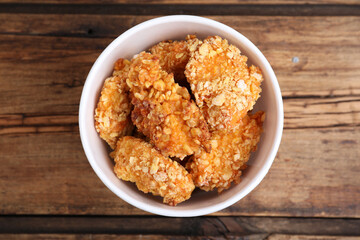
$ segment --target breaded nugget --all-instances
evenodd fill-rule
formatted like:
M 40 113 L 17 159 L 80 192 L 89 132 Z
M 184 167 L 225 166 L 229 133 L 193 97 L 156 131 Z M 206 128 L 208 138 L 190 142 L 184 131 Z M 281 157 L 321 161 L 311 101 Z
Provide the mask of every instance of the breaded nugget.
M 227 40 L 223 39 L 218 36 L 207 37 L 192 55 L 186 67 L 185 74 L 189 82 L 197 103 L 209 125 L 210 131 L 225 129 L 230 130 L 235 128 L 241 120 L 253 106 L 258 98 L 261 91 L 260 85 L 263 78 L 260 69 L 254 66 L 247 67 L 247 57 L 240 54 L 240 50 L 234 46 L 228 44 Z
M 186 41 L 175 41 L 170 40 L 166 41 L 163 41 L 152 47 L 148 50 L 154 55 L 158 55 L 160 61 L 159 61 L 161 68 L 165 71 L 169 73 L 173 73 L 176 80 L 181 79 L 179 80 L 185 79 L 184 70 L 185 72 L 185 67 L 190 57 Z
M 114 149 L 117 141 L 120 137 L 131 134 L 133 127 L 130 117 L 131 108 L 131 104 L 127 89 L 126 80 L 129 69 L 130 63 L 128 60 L 120 59 L 115 63 L 115 70 L 112 77 L 106 79 L 102 89 L 100 98 L 95 111 L 95 125 L 97 132 L 99 132 L 101 138 L 105 140 L 109 144 L 112 149 Z
M 178 163 L 162 155 L 149 144 L 143 140 L 128 136 L 119 139 L 117 143 L 115 151 L 110 154 L 114 159 L 116 164 L 114 170 L 117 176 L 121 179 L 127 181 L 135 182 L 139 190 L 140 190 L 146 193 L 150 192 L 154 195 L 159 195 L 164 198 L 163 202 L 173 206 L 190 198 L 191 194 L 195 187 L 190 174 Z
M 193 156 L 193 159 L 187 163 L 186 168 L 192 174 L 195 185 L 201 189 L 207 191 L 213 190 L 215 187 L 220 192 L 230 187 L 232 182 L 238 183 L 240 182 L 241 170 L 246 168 L 246 163 L 250 156 L 251 151 L 255 151 L 262 131 L 262 126 L 265 116 L 264 112 L 258 112 L 253 115 L 246 115 L 242 120 L 241 124 L 238 128 L 231 132 L 220 130 L 212 132 L 211 141 L 211 152 L 209 153 L 201 150 Z
M 174 75 L 175 81 L 180 81 L 184 80 L 186 81 L 184 73 L 186 64 L 188 63 L 191 53 L 195 51 L 197 47 L 201 42 L 195 35 L 189 35 L 186 37 L 186 41 L 175 41 L 169 40 L 160 42 L 149 49 L 152 54 L 158 56 L 159 58 L 160 67 L 165 71 L 169 73 L 173 73 Z
M 139 130 L 148 137 L 155 146 L 164 156 L 177 157 L 181 159 L 198 151 L 201 146 L 208 148 L 207 140 L 210 136 L 206 122 L 199 109 L 194 102 L 190 100 L 190 96 L 186 88 L 180 86 L 174 82 L 173 75 L 162 70 L 160 66 L 158 57 L 146 52 L 142 52 L 132 60 L 127 82 L 130 90 L 134 107 L 132 114 L 132 120 Z

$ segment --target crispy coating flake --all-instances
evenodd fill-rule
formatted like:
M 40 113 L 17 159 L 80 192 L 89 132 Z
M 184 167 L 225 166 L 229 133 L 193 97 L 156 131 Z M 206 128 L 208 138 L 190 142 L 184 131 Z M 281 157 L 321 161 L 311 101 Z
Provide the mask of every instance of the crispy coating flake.
M 115 164 L 114 170 L 117 176 L 121 179 L 127 181 L 135 182 L 139 190 L 140 190 L 146 193 L 150 192 L 154 195 L 159 195 L 164 198 L 163 202 L 173 206 L 190 198 L 191 194 L 195 187 L 190 174 L 178 163 L 162 155 L 149 144 L 140 139 L 139 139 L 130 136 L 119 139 L 115 151 L 110 154 L 114 157 L 116 165 Z
M 264 112 L 258 112 L 253 115 L 247 115 L 243 118 L 240 126 L 232 132 L 221 130 L 213 132 L 210 140 L 212 147 L 210 154 L 204 151 L 197 152 L 191 161 L 187 163 L 186 167 L 192 175 L 195 185 L 203 190 L 208 191 L 213 190 L 215 187 L 220 192 L 230 187 L 232 182 L 239 183 L 242 170 L 246 168 L 246 163 L 250 156 L 251 151 L 255 151 L 262 131 L 262 126 L 265 116 Z
M 132 121 L 143 134 L 150 138 L 150 140 L 155 146 L 164 156 L 177 157 L 181 159 L 196 152 L 202 146 L 209 150 L 209 145 L 206 143 L 210 136 L 206 122 L 199 109 L 194 102 L 190 100 L 190 96 L 186 88 L 180 86 L 174 82 L 173 75 L 162 70 L 159 63 L 159 58 L 149 53 L 142 52 L 132 60 L 127 82 L 130 90 L 134 107 L 132 114 Z
M 186 66 L 185 74 L 191 86 L 191 89 L 196 98 L 196 102 L 202 111 L 211 131 L 225 129 L 230 130 L 235 128 L 239 124 L 241 120 L 253 106 L 258 98 L 261 91 L 260 85 L 263 79 L 260 69 L 254 66 L 247 67 L 247 57 L 240 54 L 240 50 L 233 45 L 229 45 L 226 39 L 223 39 L 218 36 L 209 37 L 195 50 Z
M 99 132 L 101 138 L 105 140 L 109 144 L 112 149 L 114 149 L 117 141 L 120 137 L 131 134 L 133 127 L 130 117 L 131 107 L 130 99 L 127 90 L 126 79 L 130 64 L 129 60 L 119 59 L 115 65 L 115 70 L 112 77 L 107 78 L 102 89 L 100 98 L 96 109 L 95 110 L 95 125 L 97 132 Z
M 189 35 L 186 37 L 186 41 L 174 41 L 170 40 L 161 42 L 153 46 L 149 50 L 152 54 L 158 56 L 159 58 L 160 67 L 165 71 L 169 73 L 173 73 L 175 80 L 181 82 L 186 80 L 184 73 L 186 64 L 188 63 L 191 53 L 195 51 L 197 47 L 201 42 L 195 35 Z
M 150 52 L 154 55 L 158 56 L 160 65 L 163 70 L 169 73 L 173 73 L 175 79 L 181 79 L 179 80 L 185 79 L 184 70 L 190 56 L 187 47 L 187 43 L 184 41 L 174 41 L 168 40 L 170 41 L 164 41 L 159 43 L 151 48 L 150 47 Z

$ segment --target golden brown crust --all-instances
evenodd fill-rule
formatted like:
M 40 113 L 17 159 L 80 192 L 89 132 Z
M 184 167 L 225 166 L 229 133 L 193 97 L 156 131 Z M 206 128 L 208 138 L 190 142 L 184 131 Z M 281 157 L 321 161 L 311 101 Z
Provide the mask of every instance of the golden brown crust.
M 240 121 L 253 106 L 258 98 L 261 91 L 260 85 L 262 78 L 260 69 L 253 66 L 249 68 L 246 63 L 248 58 L 240 54 L 240 50 L 234 46 L 228 44 L 227 40 L 221 38 L 216 36 L 206 38 L 198 47 L 192 55 L 186 67 L 185 74 L 191 86 L 191 89 L 196 99 L 197 104 L 203 113 L 209 125 L 210 130 L 219 130 L 223 129 L 230 130 L 236 128 Z
M 113 150 L 115 148 L 116 142 L 120 137 L 131 134 L 133 127 L 130 119 L 131 105 L 129 96 L 127 90 L 126 79 L 130 64 L 129 60 L 119 59 L 115 65 L 115 70 L 112 77 L 107 78 L 104 83 L 99 101 L 95 110 L 95 125 L 97 132 L 99 132 L 101 138 L 105 140 Z
M 128 181 L 135 182 L 139 190 L 162 196 L 164 202 L 173 206 L 190 198 L 195 186 L 208 192 L 216 188 L 220 192 L 230 187 L 233 182 L 238 183 L 252 151 L 255 151 L 261 135 L 265 112 L 259 112 L 253 115 L 248 114 L 259 97 L 262 78 L 260 68 L 253 66 L 247 67 L 247 57 L 240 55 L 240 50 L 218 36 L 209 37 L 202 41 L 189 34 L 184 41 L 164 41 L 150 48 L 151 53 L 141 52 L 130 61 L 121 58 L 115 62 L 113 74 L 104 83 L 95 113 L 95 126 L 100 135 L 114 150 L 110 155 L 115 161 L 114 171 L 119 178 Z M 190 99 L 190 88 L 196 102 Z
M 163 41 L 152 47 L 148 50 L 154 55 L 158 56 L 160 61 L 159 61 L 161 68 L 165 71 L 169 73 L 173 73 L 175 79 L 179 79 L 181 80 L 185 79 L 184 70 L 190 56 L 187 47 L 186 41 L 174 41 L 168 40 L 170 41 Z
M 132 60 L 127 82 L 130 90 L 134 107 L 132 114 L 132 120 L 139 130 L 144 133 L 161 153 L 165 156 L 177 157 L 181 159 L 198 151 L 201 146 L 207 146 L 207 139 L 210 137 L 206 122 L 199 109 L 194 102 L 190 100 L 190 96 L 186 88 L 180 86 L 174 82 L 173 75 L 166 72 L 161 69 L 159 63 L 159 58 L 149 53 L 142 52 L 137 57 Z
M 114 159 L 116 164 L 114 170 L 117 176 L 121 179 L 127 181 L 135 182 L 139 190 L 140 190 L 146 193 L 150 192 L 154 195 L 159 195 L 163 197 L 163 202 L 173 206 L 190 198 L 191 194 L 195 187 L 190 174 L 178 163 L 162 155 L 149 144 L 143 140 L 128 136 L 118 140 L 115 151 L 111 155 Z
M 175 81 L 181 81 L 186 80 L 184 72 L 185 71 L 185 67 L 189 60 L 191 53 L 195 51 L 197 47 L 201 42 L 195 35 L 189 35 L 186 37 L 186 41 L 175 41 L 169 40 L 160 42 L 149 49 L 152 54 L 159 57 L 159 63 L 161 68 L 168 73 L 173 73 L 174 75 Z
M 187 81 L 184 73 L 186 64 L 187 64 L 191 55 L 197 48 L 197 46 L 202 42 L 194 35 L 188 35 L 185 41 L 175 41 L 169 40 L 160 42 L 149 49 L 152 54 L 158 56 L 160 65 L 161 68 L 168 73 L 173 73 L 174 75 L 175 82 L 181 84 L 179 85 L 188 87 L 189 85 Z
M 253 115 L 246 115 L 242 120 L 240 127 L 231 132 L 221 130 L 213 132 L 210 140 L 212 148 L 210 153 L 203 151 L 196 153 L 191 161 L 188 162 L 186 166 L 187 170 L 192 174 L 195 185 L 201 189 L 209 192 L 215 188 L 220 192 L 230 187 L 232 182 L 239 183 L 242 170 L 247 167 L 245 164 L 249 159 L 251 151 L 255 151 L 262 131 L 262 126 L 265 116 L 264 112 L 258 112 Z

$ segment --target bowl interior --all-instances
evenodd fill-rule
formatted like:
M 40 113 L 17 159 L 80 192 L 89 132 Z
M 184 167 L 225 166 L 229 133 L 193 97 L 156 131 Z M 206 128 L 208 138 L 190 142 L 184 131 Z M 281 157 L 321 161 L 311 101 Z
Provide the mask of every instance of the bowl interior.
M 243 197 L 255 187 L 262 179 L 270 167 L 278 148 L 282 129 L 282 104 L 280 92 L 276 78 L 269 64 L 257 48 L 243 36 L 234 30 L 224 25 L 208 19 L 190 16 L 170 16 L 151 20 L 135 27 L 124 33 L 110 44 L 99 57 L 90 71 L 83 90 L 79 114 L 79 119 L 81 138 L 85 152 L 94 170 L 107 187 L 120 197 L 129 203 L 141 209 L 157 214 L 169 216 L 194 216 L 207 214 L 224 208 L 234 203 Z M 219 195 L 215 191 L 211 192 L 195 191 L 190 199 L 173 208 L 164 204 L 161 198 L 140 192 L 134 184 L 119 180 L 113 172 L 113 162 L 108 155 L 108 149 L 105 142 L 99 138 L 94 126 L 94 112 L 104 80 L 111 75 L 114 62 L 119 58 L 125 58 L 130 59 L 136 54 L 147 49 L 158 42 L 170 39 L 175 40 L 184 39 L 187 34 L 195 34 L 198 38 L 203 39 L 212 35 L 219 35 L 238 47 L 249 59 L 248 63 L 260 66 L 265 79 L 262 85 L 262 94 L 255 106 L 253 111 L 262 110 L 266 112 L 266 119 L 264 125 L 264 130 L 257 151 L 251 155 L 248 169 L 244 172 L 241 183 L 233 186 Z

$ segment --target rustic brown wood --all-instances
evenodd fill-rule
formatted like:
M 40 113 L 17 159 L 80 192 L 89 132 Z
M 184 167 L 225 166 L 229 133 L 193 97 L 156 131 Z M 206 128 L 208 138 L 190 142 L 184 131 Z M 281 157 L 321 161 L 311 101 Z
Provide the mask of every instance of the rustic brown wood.
M 150 1 L 106 0 L 100 4 L 92 0 L 69 1 L 47 0 L 0 0 L 0 66 L 0 239 L 261 239 L 274 240 L 343 239 L 352 240 L 360 236 L 360 161 L 360 80 L 360 10 L 360 2 L 356 0 L 274 0 L 238 1 L 232 0 L 184 1 L 154 0 Z M 233 27 L 251 40 L 266 56 L 276 72 L 284 99 L 285 121 L 282 143 L 270 172 L 257 188 L 241 201 L 222 211 L 200 218 L 165 218 L 151 215 L 127 204 L 110 192 L 91 169 L 81 146 L 78 127 L 78 109 L 82 88 L 90 68 L 103 49 L 116 37 L 134 25 L 157 16 L 182 13 L 187 14 L 204 15 Z
M 289 235 L 277 234 L 273 234 L 266 238 L 268 240 L 343 240 L 357 240 L 360 238 L 357 236 L 323 236 L 305 235 Z
M 118 35 L 135 24 L 153 17 L 148 16 L 133 16 L 0 14 L 0 20 L 7 24 L 0 25 L 0 67 L 1 73 L 0 104 L 0 148 L 1 156 L 0 184 L 2 192 L 0 196 L 0 214 L 147 214 L 121 201 L 104 186 L 92 171 L 84 155 L 78 135 L 77 114 L 81 91 L 88 71 L 100 52 Z M 304 216 L 359 217 L 359 180 L 358 176 L 359 166 L 359 103 L 360 88 L 358 60 L 360 56 L 359 31 L 360 17 L 251 17 L 215 16 L 211 18 L 234 27 L 255 43 L 266 55 L 277 73 L 284 97 L 285 115 L 285 128 L 283 140 L 278 156 L 268 176 L 254 192 L 237 204 L 214 215 Z M 297 63 L 292 62 L 294 56 L 301 60 Z
M 15 239 L 26 240 L 30 240 L 34 239 L 39 240 L 57 240 L 61 239 L 68 240 L 86 240 L 90 239 L 95 240 L 100 240 L 104 239 L 113 240 L 163 240 L 167 239 L 174 240 L 202 240 L 206 239 L 217 240 L 239 240 L 243 239 L 252 240 L 259 240 L 266 239 L 267 234 L 261 234 L 242 236 L 225 236 L 227 237 L 219 236 L 214 237 L 204 236 L 195 236 L 191 237 L 189 236 L 159 235 L 145 235 L 141 234 L 131 235 L 92 234 L 0 234 L 0 239 L 9 240 Z M 345 238 L 345 240 L 353 240 L 350 238 Z
M 218 237 L 198 236 L 192 237 L 186 236 L 182 236 L 166 235 L 168 236 L 160 235 L 142 235 L 144 234 L 136 235 L 121 235 L 99 234 L 0 234 L 0 239 L 9 240 L 15 239 L 26 240 L 33 240 L 31 239 L 40 240 L 57 240 L 61 239 L 68 240 L 83 240 L 81 239 L 88 240 L 90 239 L 95 240 L 101 240 L 105 239 L 112 240 L 163 240 L 167 239 L 174 240 L 202 240 L 206 239 L 217 240 L 238 240 L 245 239 L 242 237 L 246 237 L 247 240 L 259 240 L 266 239 L 267 234 L 261 234 L 253 236 L 252 235 L 248 236 L 234 236 L 226 237 L 216 236 Z
M 179 14 L 202 15 L 227 15 L 246 16 L 250 15 L 277 16 L 359 16 L 360 4 L 224 4 L 209 4 L 205 5 L 200 3 L 192 4 L 176 3 L 178 4 L 149 4 L 145 3 L 117 4 L 35 4 L 24 4 L 1 4 L 0 12 L 5 13 L 9 13 L 64 14 L 78 14 L 123 15 L 170 15 Z
M 9 240 L 15 239 L 26 240 L 30 240 L 34 239 L 39 240 L 57 240 L 61 239 L 68 240 L 77 240 L 88 239 L 99 240 L 103 239 L 116 240 L 136 240 L 136 239 L 140 240 L 144 239 L 155 240 L 171 239 L 176 240 L 201 240 L 205 239 L 220 240 L 240 240 L 244 239 L 251 240 L 335 240 L 339 239 L 348 240 L 358 240 L 359 238 L 355 236 L 325 236 L 303 235 L 294 235 L 274 234 L 269 236 L 266 234 L 251 235 L 243 236 L 228 236 L 224 237 L 220 236 L 215 237 L 203 236 L 197 236 L 193 237 L 187 236 L 178 236 L 170 235 L 166 236 L 162 235 L 126 235 L 104 234 L 0 234 L 0 239 Z
M 33 133 L 56 132 L 78 132 L 78 115 L 54 115 L 48 116 L 34 115 L 14 114 L 12 115 L 0 115 L 0 126 L 3 126 L 0 129 L 0 135 L 6 135 L 20 133 Z
M 0 105 L 0 114 L 27 114 L 31 113 L 42 114 L 76 114 L 83 84 L 92 64 L 103 49 L 118 35 L 130 27 L 151 17 L 121 16 L 57 15 L 22 15 L 0 14 L 0 19 L 8 24 L 0 25 L 0 39 L 4 42 L 0 46 L 0 65 L 1 77 L 0 102 L 9 103 Z M 354 99 L 352 105 L 357 105 L 357 97 L 360 93 L 360 82 L 357 78 L 360 74 L 360 69 L 356 60 L 360 58 L 359 44 L 360 32 L 360 17 L 315 17 L 311 18 L 299 17 L 219 17 L 211 17 L 234 27 L 255 43 L 270 61 L 277 75 L 284 98 L 315 97 L 328 97 L 339 96 L 340 100 L 350 98 Z M 298 57 L 300 62 L 294 63 L 292 57 Z M 89 29 L 92 35 L 89 39 Z M 47 20 L 53 24 L 46 24 Z M 294 101 L 303 101 L 299 99 Z
M 298 4 L 296 5 L 305 4 L 359 4 L 359 1 L 355 0 L 298 0 L 300 1 L 292 0 L 244 0 L 240 1 L 236 0 L 179 0 L 175 1 L 169 0 L 116 0 L 102 0 L 101 4 L 132 4 L 136 3 L 137 4 L 141 3 L 146 4 L 273 4 L 271 5 L 280 4 Z M 80 0 L 76 1 L 66 0 L 38 0 L 34 1 L 28 0 L 0 0 L 0 3 L 46 3 L 65 4 L 63 3 L 72 4 L 100 4 L 98 0 Z
M 234 205 L 213 215 L 295 216 L 344 217 L 359 217 L 360 181 L 358 174 L 360 167 L 359 157 L 360 127 L 338 127 L 334 128 L 291 129 L 285 130 L 278 155 L 269 173 L 258 187 L 246 197 Z M 96 176 L 87 161 L 82 149 L 78 133 L 74 132 L 54 132 L 31 134 L 5 134 L 0 137 L 1 166 L 0 175 L 0 214 L 104 214 L 113 215 L 148 214 L 125 203 L 108 190 Z
M 301 128 L 317 128 L 337 126 L 360 126 L 360 96 L 345 96 L 341 97 L 321 98 L 290 98 L 284 100 L 285 116 L 285 121 L 284 128 L 290 128 L 294 129 Z
M 284 128 L 287 129 L 312 128 L 323 128 L 340 126 L 343 127 L 345 126 L 352 127 L 360 126 L 360 97 L 356 96 L 349 96 L 351 97 L 313 98 L 290 98 L 284 100 L 285 118 Z M 0 126 L 3 126 L 0 130 L 0 135 L 18 133 L 54 132 L 64 131 L 69 132 L 77 131 L 78 119 L 78 115 L 60 115 L 38 116 L 15 114 L 9 115 L 0 115 Z
M 188 236 L 212 236 L 216 237 L 223 236 L 252 236 L 276 233 L 280 234 L 335 235 L 342 235 L 355 236 L 360 235 L 360 219 L 302 218 L 244 217 L 209 217 L 187 218 L 140 217 L 128 216 L 121 217 L 115 216 L 112 217 L 106 216 L 7 216 L 5 217 L 0 217 L 0 233 L 30 233 L 34 234 L 45 233 L 58 233 L 69 234 L 73 233 L 90 234 L 139 234 L 150 235 L 157 234 L 167 236 L 167 235 Z

